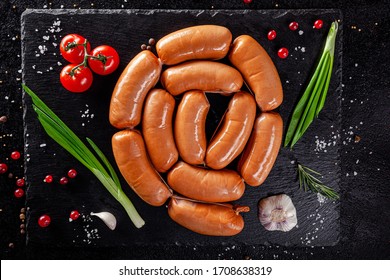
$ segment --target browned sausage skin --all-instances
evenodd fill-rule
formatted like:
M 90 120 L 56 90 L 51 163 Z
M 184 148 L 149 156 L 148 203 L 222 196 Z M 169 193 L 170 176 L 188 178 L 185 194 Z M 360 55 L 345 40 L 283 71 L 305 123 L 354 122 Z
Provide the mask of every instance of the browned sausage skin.
M 250 136 L 256 115 L 256 102 L 251 94 L 244 92 L 239 92 L 234 95 L 230 102 L 221 126 L 211 141 L 207 149 L 205 162 L 208 167 L 215 169 L 222 169 L 232 162 L 243 150 Z
M 138 125 L 141 121 L 142 109 L 145 98 L 150 89 L 153 88 L 158 81 L 161 73 L 162 65 L 157 57 L 151 52 L 147 50 L 141 52 L 131 60 L 121 75 L 114 89 L 111 99 L 109 114 L 109 122 L 115 127 L 120 129 L 127 128 L 132 128 Z
M 117 164 L 120 171 L 123 176 L 132 189 L 137 193 L 139 197 L 149 204 L 155 206 L 162 206 L 171 195 L 172 194 L 154 169 L 149 160 L 146 152 L 144 142 L 140 133 L 135 130 L 123 130 L 113 135 L 112 142 L 113 153 Z
M 161 76 L 161 82 L 164 88 L 173 95 L 178 95 L 190 90 L 199 90 L 211 92 L 231 93 L 239 91 L 243 83 L 243 79 L 240 73 L 235 68 L 218 62 L 208 61 L 190 61 L 169 68 L 164 71 Z
M 213 170 L 192 166 L 184 162 L 179 162 L 168 172 L 168 183 L 170 187 L 179 193 L 193 199 L 210 202 L 224 202 L 233 201 L 241 198 L 245 190 L 245 185 L 242 178 L 234 170 Z
M 182 29 L 167 35 L 157 42 L 156 47 L 157 52 L 163 64 L 170 65 L 177 64 L 188 60 L 201 59 L 209 59 L 216 60 L 225 57 L 229 49 L 232 39 L 232 34 L 228 29 L 222 26 L 212 25 L 201 25 Z
M 276 160 L 281 145 L 283 130 L 283 121 L 279 114 L 274 112 L 264 112 L 259 115 L 255 121 L 255 124 L 251 136 L 239 162 L 238 167 L 239 172 L 247 184 L 251 186 L 259 186 L 266 180 Z
M 184 94 L 177 110 L 174 127 L 174 132 L 176 144 L 180 155 L 183 160 L 189 164 L 198 165 L 203 164 L 207 146 L 206 133 L 205 129 L 206 125 L 206 119 L 210 106 L 210 105 L 204 92 L 200 91 L 189 91 Z
M 240 71 L 251 90 L 255 95 L 257 104 L 262 111 L 269 111 L 278 107 L 283 102 L 283 92 L 281 82 L 276 67 L 267 53 L 259 43 L 253 38 L 247 35 L 241 35 L 235 39 L 229 53 L 229 59 L 234 66 Z
M 149 156 L 156 170 L 163 173 L 172 167 L 178 159 L 178 151 L 177 151 L 173 135 L 172 118 L 175 107 L 175 101 L 171 94 L 161 89 L 154 89 L 149 92 L 145 102 L 144 111 L 142 121 L 142 132 Z
M 169 203 L 168 208 L 168 214 L 175 222 L 190 230 L 200 234 L 214 236 L 232 236 L 241 232 L 244 226 L 244 221 L 239 212 L 245 212 L 249 211 L 249 207 L 242 207 L 238 209 L 234 209 L 231 205 L 230 207 L 221 205 L 198 203 L 182 199 L 172 198 Z

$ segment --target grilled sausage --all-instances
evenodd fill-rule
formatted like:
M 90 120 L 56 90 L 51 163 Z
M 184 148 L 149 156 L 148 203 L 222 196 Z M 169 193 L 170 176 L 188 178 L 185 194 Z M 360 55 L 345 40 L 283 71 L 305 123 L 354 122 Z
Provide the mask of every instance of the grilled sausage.
M 168 183 L 172 189 L 183 195 L 184 195 L 190 198 L 210 202 L 226 202 L 239 199 L 243 194 L 245 190 L 245 185 L 242 179 L 238 174 L 238 173 L 232 170 L 211 170 L 199 167 L 195 167 L 183 162 L 179 162 L 168 172 Z
M 149 92 L 145 102 L 144 111 L 142 121 L 142 132 L 149 156 L 156 170 L 163 173 L 172 167 L 178 159 L 178 151 L 177 151 L 173 135 L 172 118 L 175 107 L 175 101 L 171 94 L 162 89 L 154 89 Z
M 243 79 L 240 73 L 235 68 L 218 62 L 208 61 L 190 61 L 169 68 L 164 71 L 161 76 L 161 82 L 165 89 L 175 96 L 187 91 L 196 89 L 204 91 L 227 93 L 237 92 L 242 87 Z
M 121 75 L 114 89 L 111 99 L 109 114 L 109 122 L 115 127 L 120 129 L 127 128 L 132 128 L 136 126 L 140 123 L 142 113 L 142 109 L 145 98 L 150 89 L 158 82 L 161 72 L 162 65 L 157 57 L 151 52 L 147 50 L 141 52 L 131 60 Z
M 149 204 L 155 206 L 162 206 L 171 195 L 171 193 L 149 161 L 145 148 L 144 142 L 140 133 L 135 130 L 123 130 L 113 135 L 112 142 L 113 153 L 117 164 L 120 171 L 123 176 L 132 189 L 136 192 L 139 197 Z
M 210 59 L 215 60 L 225 57 L 229 49 L 232 39 L 232 34 L 228 29 L 222 26 L 212 25 L 201 25 L 182 29 L 167 35 L 157 42 L 156 47 L 157 52 L 163 64 L 170 65 L 177 64 L 188 60 L 199 59 Z
M 200 91 L 189 91 L 184 94 L 177 110 L 174 127 L 174 132 L 176 144 L 181 158 L 187 163 L 195 165 L 203 164 L 206 151 L 207 144 L 205 126 L 206 128 L 206 119 L 210 106 L 210 105 L 204 92 Z
M 215 169 L 222 169 L 232 162 L 243 150 L 250 136 L 256 115 L 256 102 L 251 94 L 244 92 L 239 92 L 234 95 L 230 102 L 221 127 L 211 141 L 207 149 L 205 162 L 208 167 Z
M 239 212 L 249 212 L 249 207 L 242 207 L 235 209 L 230 205 L 220 205 L 197 203 L 182 199 L 172 198 L 169 203 L 168 208 L 168 214 L 175 222 L 188 229 L 200 234 L 214 236 L 232 236 L 241 232 L 244 226 L 244 221 Z
M 259 43 L 253 38 L 247 35 L 242 35 L 235 39 L 229 53 L 229 59 L 234 66 L 240 71 L 251 90 L 255 95 L 257 104 L 262 111 L 269 111 L 278 107 L 283 102 L 283 92 L 281 82 L 276 67 L 267 53 Z
M 283 121 L 279 114 L 274 112 L 267 112 L 259 115 L 255 121 L 254 127 L 251 136 L 239 162 L 238 167 L 239 172 L 247 184 L 251 186 L 259 186 L 265 181 L 273 166 L 278 154 L 282 140 L 283 128 Z

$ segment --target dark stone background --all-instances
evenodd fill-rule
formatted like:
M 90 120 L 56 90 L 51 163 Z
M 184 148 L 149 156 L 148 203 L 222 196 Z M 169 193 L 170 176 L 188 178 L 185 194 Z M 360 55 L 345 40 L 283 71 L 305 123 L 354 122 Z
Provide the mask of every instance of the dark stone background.
M 241 259 L 245 258 L 266 259 L 390 259 L 390 214 L 389 201 L 390 173 L 389 158 L 390 152 L 389 137 L 390 97 L 388 64 L 390 55 L 388 50 L 390 1 L 313 1 L 266 1 L 254 0 L 248 6 L 240 0 L 218 1 L 108 1 L 7 1 L 0 1 L 1 38 L 0 45 L 0 115 L 8 116 L 8 121 L 0 124 L 0 161 L 4 161 L 14 149 L 23 151 L 23 129 L 20 87 L 21 78 L 20 15 L 27 8 L 101 8 L 184 9 L 188 8 L 201 9 L 267 9 L 338 8 L 343 12 L 343 87 L 341 140 L 343 143 L 341 153 L 342 168 L 341 189 L 341 239 L 337 246 L 329 247 L 299 247 L 286 249 L 280 246 L 237 246 L 233 249 L 222 245 L 210 247 L 176 246 L 167 246 L 100 249 L 96 248 L 69 249 L 33 248 L 25 246 L 25 236 L 20 234 L 20 226 L 19 213 L 24 204 L 23 199 L 16 200 L 13 196 L 15 178 L 11 179 L 0 175 L 0 250 L 2 259 L 24 259 L 28 258 L 41 259 L 83 259 L 88 258 L 111 259 L 178 259 Z M 23 177 L 22 161 L 8 161 L 9 166 L 15 176 Z M 358 143 L 354 141 L 356 135 L 362 138 Z

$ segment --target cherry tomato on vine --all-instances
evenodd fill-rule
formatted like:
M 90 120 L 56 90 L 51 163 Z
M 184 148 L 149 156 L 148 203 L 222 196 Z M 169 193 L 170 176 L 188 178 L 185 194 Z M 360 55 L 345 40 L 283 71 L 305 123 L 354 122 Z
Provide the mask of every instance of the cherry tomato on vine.
M 69 64 L 63 68 L 60 74 L 60 81 L 64 88 L 72 92 L 79 93 L 83 92 L 89 89 L 92 84 L 93 79 L 93 75 L 91 71 L 88 67 L 82 66 L 78 66 L 75 64 Z
M 85 54 L 85 50 L 83 44 L 84 44 L 86 40 L 83 36 L 76 34 L 68 34 L 61 40 L 60 47 L 60 51 L 63 57 L 69 62 L 79 64 L 83 62 Z M 88 42 L 86 47 L 87 49 L 87 53 L 89 53 L 91 49 L 90 43 Z
M 93 49 L 88 58 L 88 63 L 92 71 L 100 75 L 106 75 L 110 74 L 115 71 L 118 67 L 120 62 L 119 56 L 116 50 L 110 46 L 106 45 L 102 45 Z

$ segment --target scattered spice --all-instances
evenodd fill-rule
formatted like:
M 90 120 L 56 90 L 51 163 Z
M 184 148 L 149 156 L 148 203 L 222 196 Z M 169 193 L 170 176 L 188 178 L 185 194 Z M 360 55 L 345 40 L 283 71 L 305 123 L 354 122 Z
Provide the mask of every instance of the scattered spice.
M 25 229 L 25 224 L 23 222 L 20 226 L 20 229 Z
M 357 135 L 355 135 L 354 140 L 355 143 L 359 143 L 361 139 L 361 137 Z
M 21 208 L 21 211 L 19 212 L 24 213 L 26 212 L 26 209 L 25 208 Z
M 7 122 L 8 119 L 7 116 L 1 116 L 0 119 L 0 123 L 4 123 Z
M 147 47 L 146 44 L 142 44 L 141 46 L 141 50 L 146 50 Z
M 23 236 L 26 232 L 24 229 L 21 229 L 20 232 Z
M 12 249 L 12 248 L 16 247 L 14 245 L 14 243 L 10 242 L 12 243 L 9 243 L 8 247 Z
M 13 173 L 9 173 L 8 176 L 9 179 L 12 179 L 14 177 Z
M 151 46 L 155 45 L 155 39 L 154 38 L 150 38 L 148 42 L 150 46 Z
M 146 48 L 147 50 L 151 50 L 153 48 L 151 46 L 147 46 Z
M 26 216 L 25 218 L 25 213 L 24 215 L 23 213 L 19 215 L 19 219 L 21 220 L 25 220 Z

